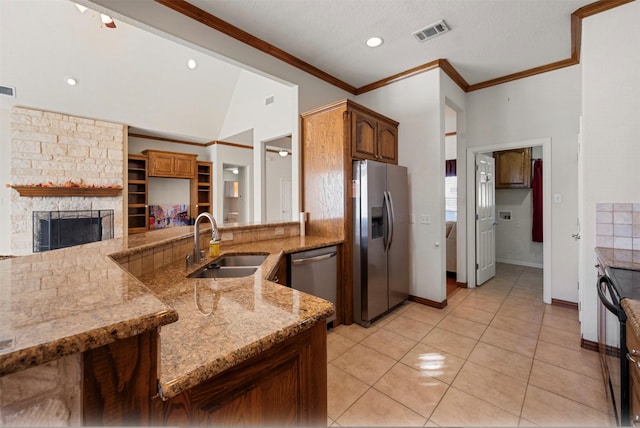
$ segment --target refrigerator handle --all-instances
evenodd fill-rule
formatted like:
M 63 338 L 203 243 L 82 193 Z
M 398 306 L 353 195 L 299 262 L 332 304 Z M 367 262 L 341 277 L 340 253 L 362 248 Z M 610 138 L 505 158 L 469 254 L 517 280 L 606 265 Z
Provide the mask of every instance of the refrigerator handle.
M 388 222 L 387 231 L 387 236 L 385 248 L 385 251 L 388 252 L 392 244 L 393 236 L 393 226 L 395 221 L 395 217 L 393 207 L 393 203 L 391 193 L 387 191 L 384 192 L 385 205 L 387 213 L 387 224 Z

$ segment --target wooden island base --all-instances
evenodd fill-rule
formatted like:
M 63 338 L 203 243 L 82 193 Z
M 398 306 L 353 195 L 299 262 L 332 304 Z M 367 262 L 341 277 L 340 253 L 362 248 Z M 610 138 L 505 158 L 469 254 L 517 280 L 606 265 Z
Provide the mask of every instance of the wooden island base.
M 164 402 L 157 393 L 156 381 L 159 377 L 157 364 L 159 342 L 157 333 L 147 333 L 95 349 L 84 353 L 83 386 L 83 417 L 85 425 L 145 425 L 164 426 L 263 425 L 282 426 L 327 425 L 327 368 L 326 323 L 323 321 L 297 335 Z

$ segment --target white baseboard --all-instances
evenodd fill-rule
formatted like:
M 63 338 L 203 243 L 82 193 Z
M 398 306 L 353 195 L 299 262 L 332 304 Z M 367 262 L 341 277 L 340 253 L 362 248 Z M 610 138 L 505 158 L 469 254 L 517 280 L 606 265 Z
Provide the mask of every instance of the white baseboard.
M 502 263 L 516 265 L 529 267 L 538 268 L 542 269 L 545 266 L 542 264 L 534 263 L 522 261 L 509 260 L 503 259 L 496 259 L 497 264 L 498 263 Z

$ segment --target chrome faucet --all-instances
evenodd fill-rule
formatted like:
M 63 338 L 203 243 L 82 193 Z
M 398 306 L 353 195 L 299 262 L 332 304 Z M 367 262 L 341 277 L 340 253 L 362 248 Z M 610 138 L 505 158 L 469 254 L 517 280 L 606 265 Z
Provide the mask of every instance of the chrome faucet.
M 199 238 L 199 224 L 203 217 L 208 219 L 212 226 L 212 240 L 215 240 L 218 236 L 218 229 L 217 224 L 214 218 L 211 214 L 207 212 L 203 212 L 197 216 L 194 225 L 194 242 L 193 263 L 198 263 L 202 260 L 201 256 Z

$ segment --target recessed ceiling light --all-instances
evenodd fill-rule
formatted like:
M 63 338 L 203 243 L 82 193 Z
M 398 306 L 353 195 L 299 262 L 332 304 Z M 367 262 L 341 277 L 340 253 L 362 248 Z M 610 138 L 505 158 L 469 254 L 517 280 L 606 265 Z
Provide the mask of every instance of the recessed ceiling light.
M 196 68 L 197 66 L 197 62 L 193 59 L 189 59 L 187 63 L 188 68 L 192 70 Z
M 66 76 L 65 81 L 69 86 L 75 86 L 78 82 L 76 78 L 71 77 L 67 77 Z
M 366 41 L 366 45 L 373 48 L 376 47 L 378 47 L 383 44 L 383 39 L 379 37 L 371 37 Z

